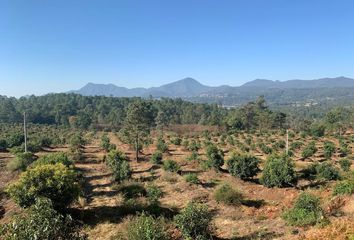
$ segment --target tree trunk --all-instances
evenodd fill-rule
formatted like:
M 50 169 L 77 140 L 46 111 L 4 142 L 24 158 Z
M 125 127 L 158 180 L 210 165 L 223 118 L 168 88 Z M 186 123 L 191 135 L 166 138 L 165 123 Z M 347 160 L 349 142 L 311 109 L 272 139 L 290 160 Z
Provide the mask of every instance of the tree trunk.
M 136 141 L 136 162 L 138 162 L 139 156 L 139 139 L 137 136 Z

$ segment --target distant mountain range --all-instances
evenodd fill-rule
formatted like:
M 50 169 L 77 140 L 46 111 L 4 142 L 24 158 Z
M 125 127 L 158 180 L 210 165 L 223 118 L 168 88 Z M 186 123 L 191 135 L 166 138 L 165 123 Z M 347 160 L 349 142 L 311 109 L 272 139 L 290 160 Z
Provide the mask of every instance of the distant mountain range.
M 317 104 L 322 102 L 349 103 L 354 103 L 354 79 L 343 77 L 336 78 L 325 78 L 313 80 L 299 80 L 277 81 L 262 79 L 257 79 L 246 83 L 238 87 L 234 87 L 225 85 L 216 87 L 207 86 L 202 84 L 193 78 L 187 78 L 158 87 L 146 88 L 134 88 L 130 89 L 112 84 L 99 84 L 89 83 L 80 89 L 72 92 L 88 96 L 97 96 L 130 97 L 136 96 L 139 97 L 146 97 L 151 96 L 155 98 L 166 97 L 176 98 L 178 97 L 192 101 L 203 102 L 216 102 L 228 106 L 238 105 L 253 100 L 263 94 L 271 104 Z

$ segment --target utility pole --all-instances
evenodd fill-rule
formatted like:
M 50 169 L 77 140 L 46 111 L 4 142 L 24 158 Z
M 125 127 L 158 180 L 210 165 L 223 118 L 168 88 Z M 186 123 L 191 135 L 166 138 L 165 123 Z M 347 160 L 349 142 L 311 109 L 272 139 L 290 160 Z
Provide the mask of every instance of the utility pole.
M 24 112 L 23 116 L 24 114 L 24 137 L 25 149 L 25 153 L 27 153 L 27 136 L 26 121 L 26 112 Z
M 286 133 L 286 155 L 288 155 L 289 147 L 289 131 L 287 128 Z

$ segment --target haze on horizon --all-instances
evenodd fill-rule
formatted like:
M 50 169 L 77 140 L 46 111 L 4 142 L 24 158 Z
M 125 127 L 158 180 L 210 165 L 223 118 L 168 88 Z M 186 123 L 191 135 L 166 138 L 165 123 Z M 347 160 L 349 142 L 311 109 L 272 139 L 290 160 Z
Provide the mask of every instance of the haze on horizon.
M 191 77 L 206 85 L 216 86 L 221 85 L 239 86 L 244 83 L 258 78 L 276 80 L 303 79 L 314 79 L 339 76 L 354 77 L 354 47 L 353 17 L 354 2 L 349 0 L 328 1 L 312 0 L 286 1 L 276 0 L 220 1 L 204 0 L 186 1 L 165 1 L 161 0 L 141 1 L 136 0 L 124 1 L 83 1 L 5 0 L 0 2 L 0 95 L 19 96 L 30 94 L 40 95 L 50 92 L 62 92 L 80 88 L 89 82 L 100 83 L 109 83 L 130 88 L 159 86 L 187 77 Z

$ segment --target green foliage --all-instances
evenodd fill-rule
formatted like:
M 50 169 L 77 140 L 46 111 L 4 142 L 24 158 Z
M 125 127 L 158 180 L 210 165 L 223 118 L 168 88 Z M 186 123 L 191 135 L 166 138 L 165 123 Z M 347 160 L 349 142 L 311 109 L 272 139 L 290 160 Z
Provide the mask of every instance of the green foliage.
M 125 154 L 117 150 L 111 150 L 107 155 L 106 160 L 108 165 L 112 171 L 114 179 L 119 183 L 130 178 L 131 176 L 131 170 L 128 162 L 126 158 Z
M 311 142 L 303 149 L 302 156 L 304 158 L 308 158 L 314 155 L 317 151 L 317 149 L 315 145 L 315 142 Z
M 310 131 L 311 131 L 312 136 L 317 137 L 323 137 L 325 133 L 326 127 L 324 125 L 318 124 L 313 124 L 311 127 Z
M 186 239 L 191 239 L 206 240 L 210 238 L 211 226 L 212 215 L 209 211 L 207 206 L 203 204 L 191 202 L 183 209 L 182 209 L 180 213 L 174 217 L 174 221 L 176 225 L 182 233 L 183 237 Z
M 206 162 L 208 166 L 218 170 L 224 165 L 224 154 L 221 149 L 220 149 L 216 146 L 212 144 L 210 144 L 207 148 L 206 150 L 207 162 Z
M 342 158 L 344 159 L 340 159 L 339 162 L 340 166 L 343 171 L 348 172 L 350 170 L 352 163 L 353 162 L 346 158 Z
M 39 165 L 52 164 L 62 163 L 64 165 L 68 167 L 72 165 L 73 163 L 73 162 L 66 153 L 62 152 L 57 152 L 59 153 L 53 153 L 45 155 L 37 159 L 32 165 L 34 167 Z
M 302 141 L 294 141 L 296 142 L 292 142 L 290 145 L 290 149 L 293 150 L 297 150 L 301 148 L 304 144 Z
M 192 151 L 192 152 L 187 158 L 187 160 L 192 161 L 198 160 L 199 154 L 198 156 L 198 152 L 194 151 Z
M 143 212 L 132 220 L 129 224 L 127 229 L 126 236 L 127 234 L 126 239 L 129 240 L 166 240 L 170 239 L 167 234 L 167 226 L 163 218 L 155 218 Z
M 167 160 L 163 162 L 163 166 L 164 170 L 172 172 L 179 172 L 181 168 L 179 164 L 176 161 L 172 160 Z
M 320 222 L 323 217 L 323 212 L 320 206 L 320 200 L 315 196 L 306 192 L 302 192 L 299 196 L 294 205 L 293 208 L 287 211 L 283 214 L 283 218 L 291 225 L 296 226 L 300 226 L 313 225 Z
M 316 174 L 317 178 L 329 181 L 332 180 L 336 180 L 340 178 L 340 176 L 338 170 L 329 162 L 324 162 L 322 163 L 317 165 L 316 168 Z
M 105 134 L 101 137 L 101 141 L 100 146 L 107 152 L 109 151 L 111 147 L 110 140 L 107 134 Z
M 80 230 L 69 215 L 63 216 L 55 210 L 53 208 L 52 202 L 48 199 L 37 198 L 33 206 L 30 207 L 23 215 L 15 217 L 11 222 L 0 227 L 0 231 L 1 239 L 6 240 L 46 240 L 50 239 L 57 240 L 65 239 L 76 240 L 82 240 L 87 239 L 85 235 L 81 234 Z
M 193 139 L 189 144 L 188 149 L 189 150 L 194 152 L 198 152 L 198 151 L 201 147 L 200 143 Z
M 163 138 L 158 138 L 157 141 L 156 147 L 158 151 L 163 152 L 161 153 L 168 151 L 168 146 Z
M 335 153 L 336 148 L 334 143 L 329 141 L 325 141 L 324 144 L 324 155 L 326 159 L 330 159 L 332 157 L 333 153 Z
M 176 138 L 171 139 L 171 143 L 177 146 L 181 145 L 182 141 L 183 140 L 179 137 L 174 137 Z
M 293 185 L 296 181 L 296 177 L 295 172 L 294 165 L 290 158 L 288 156 L 282 155 L 284 156 L 273 155 L 268 158 L 264 168 L 262 176 L 260 180 L 262 184 L 268 187 L 282 187 L 289 186 Z
M 134 199 L 134 198 L 146 196 L 147 193 L 145 188 L 141 183 L 131 182 L 127 182 L 122 184 L 121 184 L 115 189 L 117 190 L 122 194 L 125 200 Z
M 35 161 L 36 157 L 33 153 L 29 152 L 27 152 L 25 153 L 21 152 L 16 154 L 15 158 L 10 161 L 7 166 L 7 169 L 11 171 L 22 170 L 20 171 L 25 171 L 29 165 L 33 163 Z
M 260 163 L 259 159 L 251 155 L 250 155 L 233 154 L 227 162 L 228 170 L 230 174 L 236 177 L 238 177 L 242 179 L 246 179 L 254 177 L 260 171 L 259 167 L 259 163 Z
M 264 143 L 260 143 L 259 145 L 258 143 L 258 147 L 262 150 L 261 151 L 266 154 L 271 154 L 273 152 L 272 148 L 271 148 L 265 144 Z
M 79 188 L 77 182 L 77 174 L 72 170 L 60 163 L 53 165 L 40 165 L 29 169 L 21 174 L 17 182 L 13 183 L 7 188 L 7 192 L 16 203 L 22 207 L 26 208 L 34 204 L 36 198 L 43 197 L 49 198 L 53 203 L 54 207 L 57 209 L 61 209 L 67 206 L 75 200 L 77 199 L 79 192 Z
M 162 162 L 163 155 L 162 152 L 158 151 L 156 151 L 156 152 L 152 154 L 151 158 L 151 162 L 155 164 L 161 164 Z
M 151 205 L 157 205 L 159 203 L 159 199 L 163 196 L 163 192 L 162 191 L 158 186 L 154 185 L 148 185 L 146 189 L 146 195 L 148 200 Z
M 336 183 L 335 187 L 334 185 L 333 195 L 352 195 L 354 192 L 354 182 L 346 180 L 344 181 L 343 181 Z
M 3 151 L 7 149 L 8 145 L 5 139 L 0 139 L 0 151 Z
M 238 206 L 242 204 L 243 198 L 242 194 L 236 190 L 231 187 L 230 185 L 226 184 L 224 184 L 217 188 L 214 194 L 214 196 L 215 200 L 219 203 L 223 203 L 227 205 L 229 205 Z
M 195 173 L 189 173 L 185 175 L 184 178 L 186 182 L 194 184 L 199 184 L 200 182 L 199 178 L 198 180 L 198 175 Z

